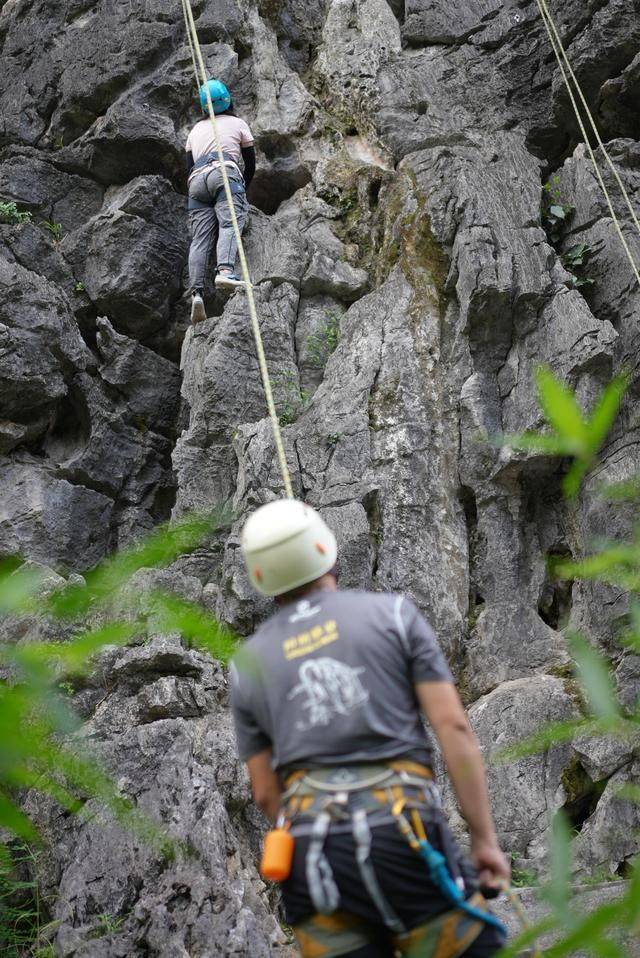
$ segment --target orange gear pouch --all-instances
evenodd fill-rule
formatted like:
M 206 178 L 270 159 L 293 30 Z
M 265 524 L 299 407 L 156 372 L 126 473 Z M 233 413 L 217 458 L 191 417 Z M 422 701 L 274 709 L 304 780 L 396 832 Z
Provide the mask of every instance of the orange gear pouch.
M 267 833 L 264 840 L 262 856 L 260 866 L 260 874 L 267 880 L 278 882 L 284 881 L 290 876 L 292 867 L 294 848 L 294 839 L 285 825 L 285 828 L 275 828 Z

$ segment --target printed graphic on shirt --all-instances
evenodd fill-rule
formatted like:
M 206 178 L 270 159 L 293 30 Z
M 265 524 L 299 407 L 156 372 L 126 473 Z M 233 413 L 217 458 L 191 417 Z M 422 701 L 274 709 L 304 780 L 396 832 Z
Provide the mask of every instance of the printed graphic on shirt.
M 283 643 L 283 651 L 285 659 L 289 660 L 306 655 L 339 639 L 339 634 L 335 620 L 326 620 L 324 624 L 315 626 L 300 634 L 286 639 Z
M 351 667 L 330 657 L 323 657 L 318 659 L 307 661 L 300 666 L 298 673 L 299 682 L 288 695 L 289 701 L 301 694 L 305 696 L 302 708 L 308 711 L 307 719 L 296 722 L 296 728 L 302 732 L 318 726 L 326 726 L 336 715 L 347 715 L 369 700 L 369 693 L 363 686 L 359 676 L 366 669 Z
M 302 600 L 297 603 L 295 612 L 288 618 L 289 622 L 294 623 L 298 621 L 310 618 L 314 616 L 320 611 L 320 605 L 313 606 L 309 600 Z

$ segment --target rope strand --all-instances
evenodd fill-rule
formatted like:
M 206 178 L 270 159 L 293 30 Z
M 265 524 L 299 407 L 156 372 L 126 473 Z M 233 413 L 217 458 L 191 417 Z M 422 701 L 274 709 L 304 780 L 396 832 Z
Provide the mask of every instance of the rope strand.
M 188 23 L 188 17 L 186 7 L 186 0 L 181 0 L 188 42 L 194 74 L 196 93 L 197 97 L 199 95 L 200 83 L 199 83 L 195 52 L 192 38 Z
M 207 75 L 193 15 L 191 0 L 182 0 L 183 12 L 192 51 L 195 51 L 194 65 L 198 87 L 204 85 L 209 116 L 212 125 L 216 150 L 221 169 L 225 195 L 237 244 L 247 301 L 265 396 L 286 497 L 293 498 L 293 491 L 282 438 L 279 421 L 275 406 L 264 347 L 254 298 L 252 285 L 241 234 L 235 211 L 221 143 L 219 138 L 215 115 L 207 82 Z M 198 76 L 200 72 L 201 82 Z
M 567 69 L 586 114 L 595 137 L 609 166 L 625 200 L 628 209 L 637 231 L 640 236 L 640 223 L 623 182 L 602 140 L 579 82 L 573 70 L 560 36 L 548 7 L 546 0 L 539 0 L 539 5 L 542 9 Z
M 561 51 L 568 65 L 568 61 L 547 6 L 546 0 L 536 0 L 542 19 L 544 23 L 566 87 L 585 145 L 587 149 L 621 243 L 628 259 L 637 282 L 640 287 L 640 272 L 632 252 L 623 233 L 620 222 L 615 212 L 611 198 L 602 176 L 594 151 L 592 147 L 565 68 Z M 598 134 L 596 134 L 599 142 L 618 181 L 627 200 L 627 204 L 631 210 L 634 223 L 637 221 L 626 192 Z M 581 98 L 592 125 L 595 130 L 595 124 L 580 90 Z M 571 71 L 577 89 L 580 89 L 572 69 Z

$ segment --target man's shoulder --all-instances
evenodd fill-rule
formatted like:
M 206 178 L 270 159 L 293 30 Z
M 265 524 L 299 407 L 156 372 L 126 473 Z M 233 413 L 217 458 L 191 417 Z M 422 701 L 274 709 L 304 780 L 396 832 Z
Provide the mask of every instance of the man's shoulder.
M 397 607 L 405 604 L 413 606 L 412 600 L 402 594 L 393 592 L 378 592 L 363 590 L 341 590 L 335 594 L 341 596 L 347 601 L 351 601 L 355 603 L 368 605 L 377 609 L 387 609 L 392 611 Z

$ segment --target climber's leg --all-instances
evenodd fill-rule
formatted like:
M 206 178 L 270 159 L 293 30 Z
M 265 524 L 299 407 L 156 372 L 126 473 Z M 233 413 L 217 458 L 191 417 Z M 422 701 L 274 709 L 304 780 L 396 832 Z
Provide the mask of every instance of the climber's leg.
M 216 201 L 215 209 L 219 226 L 219 233 L 217 245 L 217 262 L 218 274 L 215 282 L 217 287 L 230 288 L 244 285 L 243 280 L 235 276 L 234 270 L 237 253 L 237 242 L 225 193 L 220 192 Z M 241 233 L 247 223 L 248 215 L 248 203 L 243 181 L 240 175 L 230 171 L 229 178 L 235 213 Z
M 393 958 L 394 950 L 383 927 L 376 925 L 370 925 L 364 920 L 353 914 L 340 910 L 330 914 L 312 914 L 293 927 L 300 954 L 304 958 L 311 958 L 318 955 L 329 955 L 333 958 L 387 958 Z
M 190 211 L 189 216 L 191 239 L 189 254 L 189 279 L 192 290 L 203 290 L 205 283 L 205 275 L 211 249 L 217 237 L 218 231 L 218 222 L 213 205 Z

